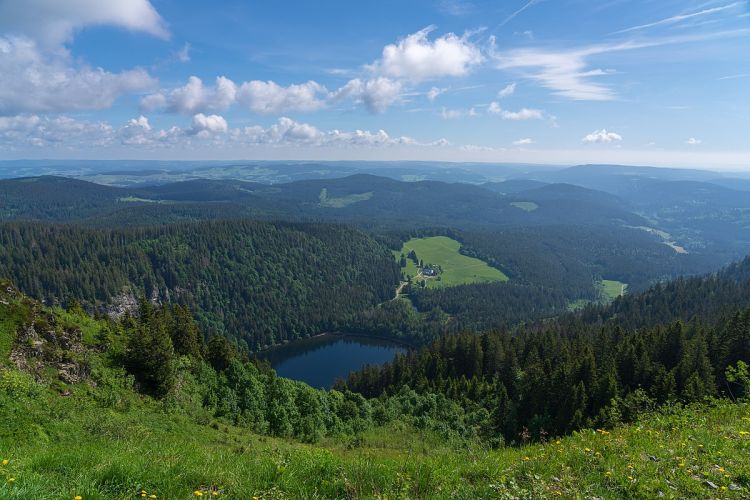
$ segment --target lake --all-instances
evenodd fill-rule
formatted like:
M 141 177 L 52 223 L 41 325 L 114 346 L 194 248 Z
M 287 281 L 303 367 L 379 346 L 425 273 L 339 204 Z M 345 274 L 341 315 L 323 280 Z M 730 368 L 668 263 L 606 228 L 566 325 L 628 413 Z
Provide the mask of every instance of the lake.
M 390 341 L 359 336 L 326 334 L 293 342 L 289 344 L 275 347 L 258 354 L 258 357 L 268 360 L 279 376 L 302 381 L 316 388 L 331 388 L 337 378 L 346 378 L 350 372 L 356 371 L 369 364 L 381 364 L 392 360 L 397 353 L 402 353 L 408 350 L 402 345 Z

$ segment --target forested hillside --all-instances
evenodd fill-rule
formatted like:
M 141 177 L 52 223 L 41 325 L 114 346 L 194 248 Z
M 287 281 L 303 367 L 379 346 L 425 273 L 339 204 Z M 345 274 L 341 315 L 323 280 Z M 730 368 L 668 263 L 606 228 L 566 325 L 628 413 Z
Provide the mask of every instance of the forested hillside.
M 67 310 L 46 308 L 22 296 L 6 281 L 0 285 L 0 445 L 0 496 L 7 498 L 73 498 L 90 499 L 223 497 L 230 498 L 461 498 L 603 496 L 622 498 L 668 496 L 742 498 L 750 487 L 747 451 L 750 444 L 748 404 L 716 401 L 684 407 L 676 403 L 658 412 L 639 415 L 637 423 L 590 430 L 534 444 L 528 431 L 517 436 L 518 447 L 489 448 L 483 436 L 486 414 L 482 408 L 466 409 L 441 395 L 402 388 L 394 397 L 370 399 L 349 391 L 318 391 L 298 382 L 278 378 L 262 364 L 247 363 L 221 336 L 205 343 L 184 307 L 156 308 L 142 301 L 138 317 L 128 317 L 116 322 L 90 318 L 75 303 Z M 611 416 L 634 417 L 642 407 L 630 404 L 630 412 Z M 732 382 L 738 397 L 743 385 Z
M 510 331 L 496 331 L 477 335 L 468 333 L 440 338 L 427 347 L 397 357 L 392 363 L 367 368 L 350 376 L 344 387 L 374 397 L 384 394 L 395 394 L 407 387 L 422 393 L 440 394 L 483 417 L 482 429 L 487 439 L 502 436 L 508 441 L 514 441 L 524 432 L 542 440 L 547 433 L 560 434 L 584 427 L 606 426 L 669 401 L 699 401 L 708 396 L 736 396 L 732 378 L 726 375 L 737 363 L 750 360 L 750 279 L 748 275 L 749 259 L 714 276 L 679 281 L 669 285 L 656 287 L 640 295 L 622 299 L 611 306 L 590 309 L 581 313 Z M 645 312 L 642 318 L 638 312 L 639 306 Z
M 0 225 L 0 274 L 9 277 L 25 292 L 50 304 L 66 303 L 73 298 L 100 309 L 134 295 L 145 295 L 158 301 L 186 304 L 193 310 L 207 335 L 221 333 L 242 342 L 245 348 L 252 349 L 340 328 L 362 311 L 392 297 L 398 280 L 399 271 L 389 251 L 364 233 L 343 226 L 310 224 L 302 225 L 245 221 L 184 224 L 119 230 L 87 229 L 75 226 L 9 223 Z

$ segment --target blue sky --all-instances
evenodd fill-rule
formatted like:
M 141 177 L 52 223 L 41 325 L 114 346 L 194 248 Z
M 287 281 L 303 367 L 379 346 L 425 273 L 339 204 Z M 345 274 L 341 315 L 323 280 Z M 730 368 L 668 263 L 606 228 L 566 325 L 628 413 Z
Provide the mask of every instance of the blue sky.
M 298 159 L 405 159 L 553 163 L 610 162 L 750 170 L 750 12 L 748 1 L 662 0 L 506 0 L 502 1 L 452 0 L 397 2 L 274 2 L 165 0 L 1 0 L 0 5 L 0 158 Z

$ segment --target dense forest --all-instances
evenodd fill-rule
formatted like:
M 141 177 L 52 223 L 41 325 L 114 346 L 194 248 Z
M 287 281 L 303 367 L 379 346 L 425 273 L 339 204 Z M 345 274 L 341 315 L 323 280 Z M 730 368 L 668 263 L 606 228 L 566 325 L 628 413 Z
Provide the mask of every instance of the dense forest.
M 367 367 L 337 385 L 373 397 L 386 397 L 408 388 L 422 394 L 440 394 L 470 412 L 487 439 L 503 437 L 506 442 L 517 442 L 522 435 L 538 438 L 566 433 L 584 427 L 607 426 L 669 401 L 699 401 L 708 396 L 737 396 L 726 373 L 739 362 L 750 359 L 750 295 L 736 293 L 749 287 L 750 259 L 717 275 L 680 281 L 672 285 L 656 287 L 643 294 L 624 299 L 613 305 L 510 331 L 489 332 L 479 335 L 468 333 L 442 337 L 426 347 L 397 357 L 391 364 Z M 623 304 L 656 304 L 654 315 L 630 329 L 627 314 L 623 326 L 616 320 L 602 323 L 601 317 L 616 318 L 619 311 L 627 311 Z M 698 297 L 710 289 L 715 300 L 704 301 L 705 309 L 700 308 Z M 683 321 L 686 310 L 696 311 L 688 322 Z M 659 304 L 669 304 L 675 307 L 658 308 Z M 631 319 L 639 315 L 630 309 Z
M 267 223 L 237 220 L 160 226 L 143 229 L 99 230 L 73 226 L 11 223 L 0 226 L 0 274 L 13 280 L 25 293 L 51 304 L 65 303 L 73 298 L 100 310 L 142 294 L 161 302 L 172 302 L 187 305 L 194 311 L 206 336 L 221 333 L 237 340 L 244 349 L 249 350 L 326 331 L 335 331 L 348 323 L 362 311 L 392 297 L 400 272 L 387 249 L 362 232 L 337 225 Z

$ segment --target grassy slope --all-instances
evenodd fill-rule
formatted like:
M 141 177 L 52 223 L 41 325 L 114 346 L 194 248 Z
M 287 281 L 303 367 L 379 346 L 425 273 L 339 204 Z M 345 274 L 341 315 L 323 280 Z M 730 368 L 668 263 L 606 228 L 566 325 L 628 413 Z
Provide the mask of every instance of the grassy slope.
M 602 280 L 600 286 L 602 292 L 608 300 L 613 300 L 622 295 L 624 295 L 625 291 L 627 290 L 628 284 L 619 281 L 611 280 Z
M 0 485 L 0 498 L 38 498 L 134 498 L 141 488 L 162 498 L 188 499 L 196 489 L 218 487 L 226 498 L 480 498 L 566 496 L 619 498 L 654 497 L 661 492 L 668 497 L 740 497 L 750 489 L 750 437 L 744 433 L 750 428 L 750 405 L 723 403 L 652 415 L 636 425 L 625 426 L 608 432 L 585 431 L 550 443 L 490 451 L 469 445 L 452 447 L 399 426 L 367 431 L 356 440 L 340 438 L 312 445 L 256 436 L 244 429 L 220 423 L 213 426 L 198 425 L 183 415 L 166 412 L 162 404 L 133 398 L 127 410 L 99 407 L 80 387 L 72 397 L 62 397 L 47 391 L 36 398 L 0 395 L 0 417 L 4 423 L 0 431 L 0 451 L 10 462 L 5 468 L 16 481 Z
M 523 447 L 487 450 L 478 443 L 444 441 L 398 422 L 353 436 L 330 437 L 314 446 L 288 440 L 264 437 L 208 416 L 188 394 L 179 391 L 163 403 L 135 394 L 120 372 L 94 351 L 87 352 L 91 369 L 104 373 L 97 388 L 84 383 L 67 386 L 51 375 L 44 386 L 18 370 L 0 366 L 0 459 L 9 461 L 0 467 L 0 499 L 69 499 L 79 494 L 85 499 L 123 499 L 136 497 L 142 488 L 159 498 L 188 499 L 197 489 L 207 495 L 215 487 L 227 498 L 405 498 L 602 497 L 613 498 L 654 497 L 661 492 L 667 497 L 741 497 L 750 491 L 750 404 L 714 403 L 650 415 L 638 424 L 620 427 L 609 432 L 584 431 L 563 439 Z M 2 337 L 24 320 L 33 304 L 19 297 L 13 306 L 0 306 L 14 312 L 3 327 Z M 97 334 L 99 323 L 57 310 L 59 320 L 81 326 L 84 343 Z
M 403 252 L 405 256 L 413 249 L 418 257 L 427 265 L 440 265 L 443 271 L 439 281 L 434 279 L 428 280 L 428 286 L 432 287 L 449 286 L 474 283 L 498 281 L 507 281 L 508 277 L 498 269 L 491 267 L 485 262 L 459 253 L 460 243 L 450 238 L 442 236 L 423 238 L 414 238 L 405 243 L 400 251 L 394 253 L 397 260 Z M 407 266 L 404 271 L 406 275 L 416 276 L 417 268 L 411 260 L 407 259 Z

